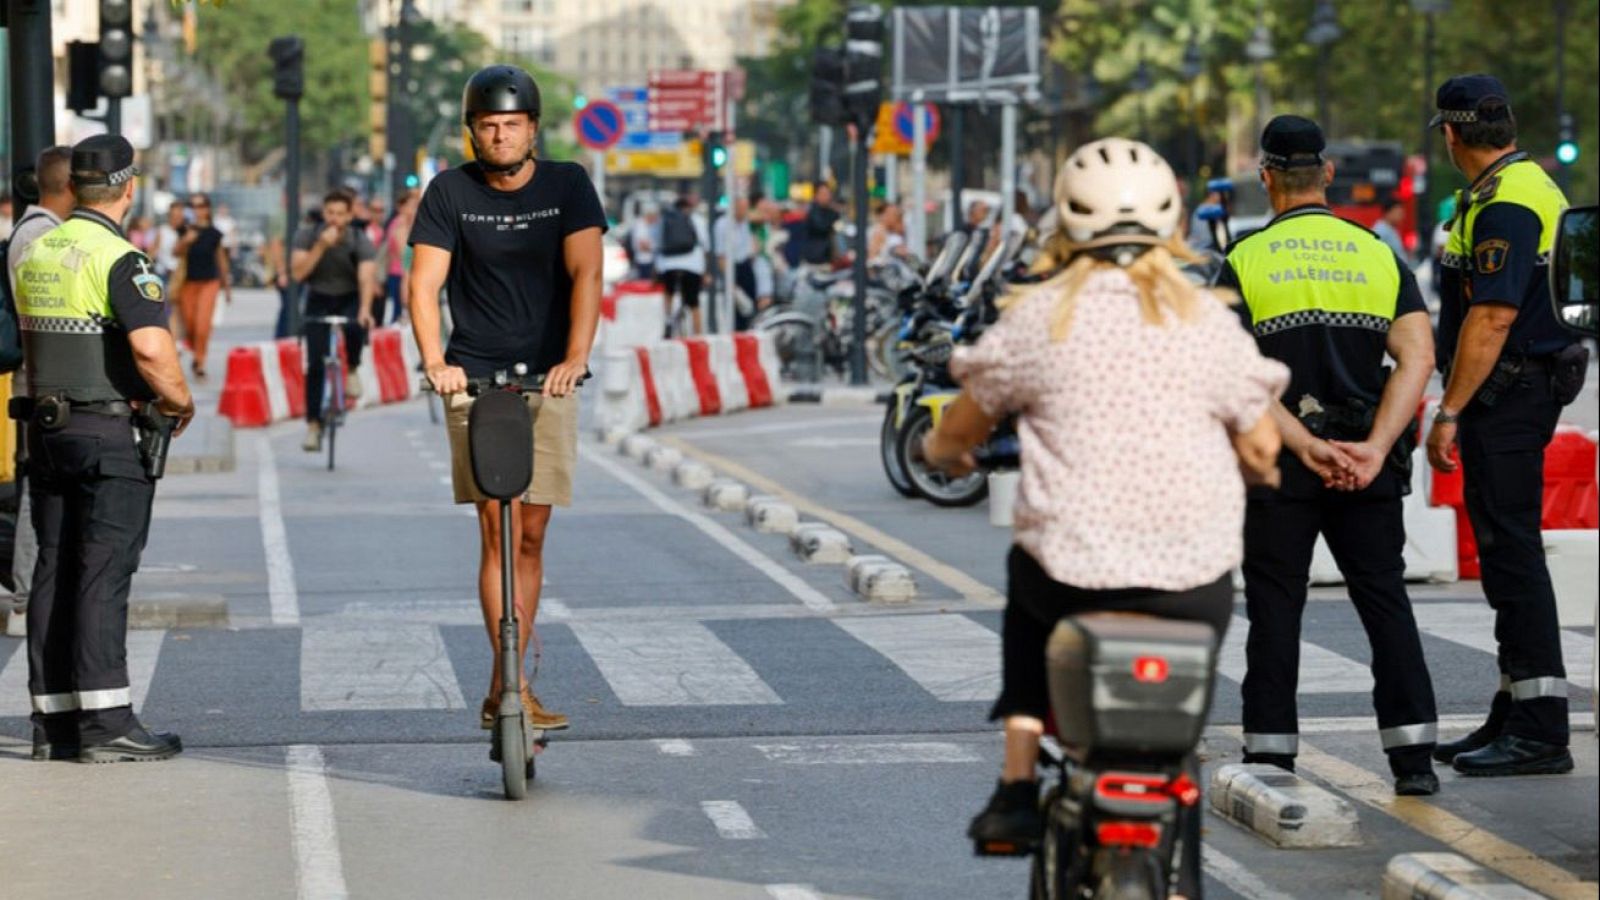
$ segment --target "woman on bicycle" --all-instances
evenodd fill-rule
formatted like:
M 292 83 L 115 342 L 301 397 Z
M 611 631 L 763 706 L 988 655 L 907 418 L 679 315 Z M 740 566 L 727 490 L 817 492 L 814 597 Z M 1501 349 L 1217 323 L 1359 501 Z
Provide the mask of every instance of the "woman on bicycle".
M 1083 146 L 1065 164 L 1054 188 L 1060 225 L 1044 248 L 1045 265 L 1060 272 L 1004 301 L 1004 313 L 973 347 L 959 349 L 951 365 L 964 390 L 923 446 L 929 463 L 962 474 L 977 465 L 971 453 L 1003 415 L 1017 414 L 1022 464 L 1002 636 L 1002 690 L 990 718 L 1004 722 L 1005 760 L 997 790 L 968 830 L 973 839 L 1036 846 L 1042 831 L 1036 763 L 1048 707 L 1045 643 L 1058 620 L 1090 611 L 1121 611 L 1205 622 L 1215 629 L 1219 645 L 1233 611 L 1232 570 L 1241 562 L 1246 473 L 1267 481 L 1274 477 L 1279 438 L 1267 411 L 1289 377 L 1283 365 L 1263 358 L 1224 299 L 1195 288 L 1176 263 L 1191 258 L 1177 234 L 1183 206 L 1173 171 L 1149 146 L 1129 140 L 1108 139 Z M 1188 816 L 1177 891 L 1191 898 L 1199 893 L 1198 816 Z

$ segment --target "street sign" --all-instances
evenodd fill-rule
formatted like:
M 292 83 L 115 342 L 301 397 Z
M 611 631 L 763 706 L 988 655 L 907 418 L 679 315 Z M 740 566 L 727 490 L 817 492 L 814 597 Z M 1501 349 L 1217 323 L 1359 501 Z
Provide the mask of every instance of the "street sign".
M 587 149 L 602 151 L 609 149 L 617 144 L 623 135 L 625 122 L 622 110 L 612 103 L 603 100 L 589 102 L 575 117 L 574 122 L 578 142 Z
M 696 130 L 728 131 L 727 102 L 741 97 L 744 87 L 743 73 L 739 71 L 683 70 L 655 70 L 648 77 L 647 110 L 650 131 L 667 131 L 676 132 Z
M 623 150 L 675 150 L 683 144 L 682 132 L 654 132 L 650 130 L 648 107 L 649 88 L 645 86 L 611 87 L 604 92 L 605 99 L 616 105 L 623 112 L 624 130 L 621 140 L 614 149 Z
M 912 104 L 905 102 L 895 103 L 893 118 L 893 127 L 896 134 L 909 146 L 914 140 L 915 122 L 912 111 Z M 925 140 L 930 145 L 935 142 L 940 132 L 941 119 L 936 106 L 927 103 L 921 105 L 923 112 Z

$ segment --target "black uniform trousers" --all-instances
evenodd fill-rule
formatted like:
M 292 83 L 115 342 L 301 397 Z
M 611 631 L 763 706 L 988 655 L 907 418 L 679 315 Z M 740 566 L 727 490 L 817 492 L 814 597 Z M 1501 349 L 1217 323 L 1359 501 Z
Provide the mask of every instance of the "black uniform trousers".
M 1547 368 L 1532 362 L 1492 408 L 1475 400 L 1462 411 L 1458 433 L 1466 508 L 1478 545 L 1483 590 L 1496 615 L 1495 633 L 1502 682 L 1511 697 L 1507 718 L 1499 725 L 1505 734 L 1566 746 L 1570 737 L 1564 666 L 1555 598 L 1545 558 L 1540 527 L 1543 496 L 1544 450 L 1553 435 L 1561 411 L 1552 394 Z M 1503 700 L 1494 706 L 1506 710 Z
M 28 612 L 29 689 L 34 701 L 34 723 L 54 741 L 100 744 L 124 735 L 137 724 L 132 710 L 126 659 L 128 604 L 131 581 L 148 536 L 154 487 L 138 455 L 130 419 L 74 410 L 68 423 L 57 431 L 29 427 L 31 513 L 39 544 Z
M 1250 626 L 1246 647 L 1247 670 L 1243 685 L 1243 720 L 1247 753 L 1294 756 L 1298 748 L 1297 696 L 1303 614 L 1307 598 L 1309 572 L 1318 535 L 1324 536 L 1342 574 L 1372 649 L 1373 698 L 1383 744 L 1395 775 L 1432 770 L 1427 758 L 1437 739 L 1435 698 L 1404 579 L 1404 531 L 1402 506 L 1394 472 L 1385 470 L 1367 491 L 1351 494 L 1318 488 L 1302 500 L 1276 493 L 1253 496 L 1247 506 L 1244 566 L 1246 603 Z
M 306 305 L 307 317 L 328 316 L 341 316 L 350 320 L 341 327 L 344 336 L 346 361 L 351 372 L 357 371 L 361 363 L 366 334 L 358 321 L 360 302 L 358 294 L 332 295 L 309 292 Z M 305 388 L 307 422 L 321 420 L 326 385 L 326 367 L 324 359 L 328 352 L 332 338 L 331 326 L 307 321 L 305 325 L 307 370 Z

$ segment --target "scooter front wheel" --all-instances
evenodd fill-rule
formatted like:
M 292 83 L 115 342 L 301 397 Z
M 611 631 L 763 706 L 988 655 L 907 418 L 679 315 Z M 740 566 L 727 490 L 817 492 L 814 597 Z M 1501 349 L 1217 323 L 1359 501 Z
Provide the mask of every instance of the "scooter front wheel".
M 526 798 L 528 781 L 533 777 L 534 764 L 532 756 L 528 751 L 527 743 L 524 733 L 524 720 L 521 715 L 498 718 L 495 737 L 497 753 L 502 767 L 504 789 L 508 799 L 519 800 Z

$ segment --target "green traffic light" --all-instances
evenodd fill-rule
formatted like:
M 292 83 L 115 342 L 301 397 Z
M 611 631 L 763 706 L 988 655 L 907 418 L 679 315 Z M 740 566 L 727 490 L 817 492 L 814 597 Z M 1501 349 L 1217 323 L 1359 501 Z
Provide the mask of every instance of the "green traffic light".
M 711 158 L 713 167 L 720 168 L 726 164 L 728 157 L 727 149 L 723 147 L 716 147 L 712 149 Z
M 1580 154 L 1579 146 L 1576 141 L 1567 140 L 1558 144 L 1555 153 L 1556 159 L 1560 164 L 1570 166 L 1577 162 Z
M 420 184 L 420 178 L 415 174 L 408 174 L 405 178 L 405 186 L 408 188 L 417 188 Z
M 573 103 L 574 109 L 580 110 L 586 107 L 587 103 L 587 99 L 585 95 L 579 94 L 574 96 Z

